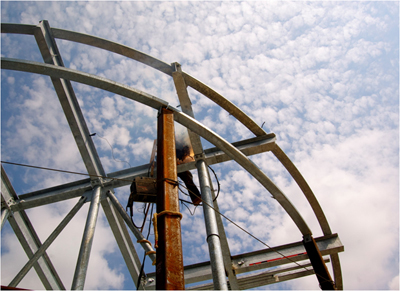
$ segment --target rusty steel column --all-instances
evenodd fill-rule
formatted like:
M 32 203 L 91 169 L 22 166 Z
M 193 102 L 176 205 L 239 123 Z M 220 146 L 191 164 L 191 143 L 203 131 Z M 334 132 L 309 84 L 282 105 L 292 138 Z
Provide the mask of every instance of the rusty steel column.
M 159 112 L 158 120 L 157 159 L 157 217 L 158 245 L 156 252 L 156 290 L 182 290 L 185 288 L 181 237 L 181 226 L 180 221 L 178 187 L 175 181 L 177 181 L 177 170 L 175 146 L 174 121 L 173 111 L 163 108 Z
M 317 245 L 314 239 L 311 235 L 304 235 L 303 238 L 303 244 L 307 252 L 309 258 L 314 270 L 322 290 L 337 290 L 321 254 Z

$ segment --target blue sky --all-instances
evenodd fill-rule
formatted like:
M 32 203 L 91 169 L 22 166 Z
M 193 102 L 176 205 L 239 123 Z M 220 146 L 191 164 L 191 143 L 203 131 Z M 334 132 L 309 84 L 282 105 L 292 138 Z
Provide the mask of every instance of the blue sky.
M 184 71 L 213 88 L 238 106 L 267 131 L 277 134 L 277 143 L 295 163 L 315 193 L 334 232 L 338 233 L 346 251 L 340 254 L 345 289 L 399 289 L 399 255 L 399 134 L 399 2 L 261 2 L 56 2 L 13 2 L 1 1 L 1 22 L 35 24 L 46 18 L 52 27 L 90 34 L 126 45 L 169 63 L 180 62 Z M 86 171 L 49 78 L 30 74 L 1 70 L 1 160 L 80 172 Z M 80 84 L 72 83 L 90 131 L 98 133 L 93 138 L 106 173 L 128 168 L 128 163 L 114 161 L 109 144 L 98 136 L 106 138 L 113 148 L 115 158 L 136 166 L 149 162 L 153 141 L 156 137 L 156 111 L 118 96 Z M 262 186 L 234 162 L 214 166 L 221 184 L 220 208 L 223 213 L 272 246 L 302 240 L 301 234 L 290 219 Z M 171 78 L 141 64 L 101 50 L 65 41 L 57 40 L 66 67 L 102 76 L 128 85 L 166 100 L 175 106 L 179 104 Z M 127 289 L 134 288 L 101 210 L 86 285 L 87 289 Z M 86 204 L 48 251 L 65 285 L 71 284 L 87 209 Z M 208 99 L 193 90 L 189 90 L 196 118 L 230 142 L 252 137 L 250 132 Z M 316 237 L 322 234 L 315 218 L 297 186 L 270 152 L 264 153 L 251 158 L 284 192 L 306 219 Z M 182 235 L 185 265 L 208 260 L 203 214 L 200 208 L 192 216 L 183 206 Z M 3 165 L 17 193 L 21 194 L 81 179 L 77 176 Z M 2 263 L 1 284 L 7 284 L 25 263 L 27 258 L 8 225 L 2 231 Z M 74 204 L 75 200 L 26 211 L 43 242 Z M 1 54 L 5 57 L 42 61 L 33 36 L 3 35 L 1 39 Z M 262 245 L 230 224 L 225 224 L 232 254 L 262 249 Z M 319 289 L 316 277 L 309 277 L 266 287 L 285 289 Z M 44 288 L 32 270 L 19 286 L 37 289 Z M 130 190 L 126 187 L 116 189 L 116 195 L 124 205 Z M 151 266 L 146 265 L 146 272 L 154 271 Z

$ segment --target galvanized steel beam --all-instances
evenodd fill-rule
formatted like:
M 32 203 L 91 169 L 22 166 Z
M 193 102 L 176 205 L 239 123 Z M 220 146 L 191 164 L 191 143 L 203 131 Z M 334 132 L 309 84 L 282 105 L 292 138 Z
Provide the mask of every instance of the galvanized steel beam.
M 53 203 L 81 196 L 87 191 L 91 191 L 92 187 L 89 179 L 85 179 L 25 194 L 19 195 L 20 201 L 12 205 L 12 209 L 16 211 Z M 103 182 L 104 188 L 117 188 L 131 184 L 134 178 L 147 175 L 150 164 L 130 168 L 107 174 L 107 178 Z M 275 134 L 270 134 L 266 136 L 252 138 L 231 144 L 246 155 L 252 155 L 271 150 L 275 145 Z M 205 160 L 208 165 L 215 164 L 231 160 L 231 158 L 218 148 L 205 149 Z M 178 173 L 181 172 L 195 169 L 195 162 L 178 165 L 177 169 Z
M 90 254 L 94 236 L 100 203 L 101 187 L 97 185 L 93 190 L 91 201 L 88 213 L 82 240 L 78 258 L 76 267 L 73 279 L 71 290 L 83 290 L 86 278 L 87 270 L 89 262 Z
M 33 257 L 34 253 L 39 249 L 42 244 L 24 210 L 15 212 L 9 215 L 8 220 L 29 259 Z M 46 289 L 51 290 L 66 290 L 54 267 L 46 253 L 44 253 L 42 257 L 38 259 L 34 266 L 35 269 L 41 281 Z M 2 166 L 1 167 L 1 192 L 5 202 L 11 204 L 19 200 L 15 192 Z
M 52 33 L 56 39 L 57 38 L 80 43 L 92 46 L 116 53 L 135 60 L 160 71 L 168 75 L 172 76 L 174 70 L 173 66 L 163 62 L 155 58 L 123 45 L 97 37 L 85 34 L 56 28 L 52 28 Z M 205 96 L 220 106 L 241 122 L 243 124 L 252 132 L 257 136 L 266 135 L 265 131 L 248 116 L 235 105 L 214 90 L 204 84 L 186 73 L 183 72 L 183 76 L 186 82 L 186 84 Z M 32 26 L 29 26 L 17 24 L 2 24 L 2 33 L 11 33 L 32 34 Z
M 8 286 L 16 287 L 28 272 L 35 263 L 44 253 L 65 227 L 80 209 L 86 201 L 86 197 L 82 197 L 78 202 L 56 228 L 30 259 L 24 266 L 20 271 L 14 278 Z
M 220 215 L 214 212 L 210 204 L 218 209 L 217 201 L 214 201 L 213 197 L 212 185 L 208 169 L 204 160 L 204 152 L 199 135 L 188 130 L 190 140 L 193 150 L 199 177 L 201 188 L 201 196 L 203 200 L 203 207 L 207 236 L 207 240 L 209 248 L 211 266 L 212 264 L 213 274 L 214 289 L 227 289 L 225 272 L 227 273 L 233 288 L 237 290 L 238 288 L 236 276 L 233 274 L 228 243 L 225 235 L 225 231 L 222 223 L 217 224 L 217 218 L 221 221 Z M 194 114 L 192 108 L 187 88 L 182 72 L 180 64 L 175 63 L 175 72 L 172 74 L 182 110 L 186 114 L 194 118 Z M 222 248 L 221 233 L 223 233 L 222 237 L 225 248 Z
M 176 121 L 204 138 L 222 150 L 246 170 L 263 185 L 282 206 L 297 226 L 303 235 L 313 234 L 300 214 L 283 193 L 259 168 L 242 153 L 221 137 L 205 126 L 196 120 L 174 108 L 164 101 L 148 94 L 139 91 L 122 84 L 89 74 L 65 68 L 35 62 L 11 59 L 2 58 L 2 66 L 6 69 L 25 71 L 64 78 L 106 90 L 126 97 L 157 109 L 168 106 L 174 113 L 175 122 Z
M 242 274 L 272 268 L 270 272 L 276 271 L 277 272 L 275 268 L 284 265 L 296 263 L 290 268 L 302 269 L 306 272 L 313 272 L 313 267 L 309 264 L 305 265 L 298 263 L 309 259 L 302 241 L 297 242 L 256 251 L 233 256 L 232 257 L 233 266 L 236 274 Z M 183 267 L 184 268 L 185 284 L 191 284 L 212 279 L 212 275 L 210 262 L 204 262 Z M 344 248 L 337 234 L 320 237 L 315 239 L 322 255 L 324 256 L 337 254 L 344 251 Z M 148 283 L 145 287 L 148 289 L 154 289 L 154 283 Z M 146 274 L 149 280 L 155 277 L 155 273 Z M 240 290 L 244 286 L 239 286 Z M 237 278 L 240 280 L 241 276 Z M 285 256 L 284 258 L 281 254 Z
M 102 207 L 120 250 L 129 272 L 135 285 L 137 284 L 139 276 L 140 271 L 141 263 L 123 220 L 121 216 L 115 208 L 111 201 L 109 197 L 107 197 L 101 201 Z
M 149 254 L 150 259 L 154 262 L 155 258 L 156 260 L 156 256 L 154 253 L 154 249 L 153 249 L 151 244 L 147 242 L 146 241 L 142 233 L 134 226 L 132 221 L 131 219 L 123 207 L 115 196 L 111 191 L 107 191 L 106 195 L 110 200 L 119 214 L 125 222 L 126 224 L 135 236 L 138 241 L 140 241 L 140 244 L 146 253 L 150 253 Z
M 80 153 L 87 170 L 90 175 L 105 176 L 105 173 L 93 142 L 90 136 L 89 131 L 81 110 L 70 81 L 69 80 L 55 77 L 51 77 L 52 82 L 64 112 L 72 133 L 74 137 Z M 45 63 L 57 66 L 64 67 L 64 64 L 54 38 L 52 35 L 52 31 L 47 21 L 43 19 L 33 33 L 34 34 L 39 48 Z M 99 178 L 92 177 L 92 181 Z
M 315 274 L 311 264 L 303 264 L 305 265 L 290 267 L 282 268 L 278 268 L 271 270 L 264 271 L 259 273 L 255 274 L 240 276 L 238 280 L 238 283 L 240 290 L 245 290 L 260 287 L 285 281 L 295 279 Z M 187 290 L 213 290 L 213 285 L 209 283 L 189 287 Z M 230 286 L 229 287 L 230 290 L 237 290 Z M 324 261 L 329 263 L 329 258 Z

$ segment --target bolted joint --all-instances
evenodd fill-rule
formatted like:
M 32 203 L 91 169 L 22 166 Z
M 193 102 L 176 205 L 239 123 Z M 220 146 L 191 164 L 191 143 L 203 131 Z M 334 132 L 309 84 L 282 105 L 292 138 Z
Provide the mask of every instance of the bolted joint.
M 93 189 L 97 186 L 103 187 L 104 186 L 103 182 L 104 184 L 104 180 L 101 178 L 95 178 L 97 179 L 92 179 L 91 181 L 91 185 Z
M 197 154 L 194 155 L 194 157 L 196 161 L 201 160 L 205 160 L 205 156 L 204 151 L 203 153 Z

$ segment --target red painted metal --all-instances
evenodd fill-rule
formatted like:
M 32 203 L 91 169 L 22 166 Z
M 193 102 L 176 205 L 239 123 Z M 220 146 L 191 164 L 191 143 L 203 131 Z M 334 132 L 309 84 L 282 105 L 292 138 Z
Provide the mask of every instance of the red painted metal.
M 158 216 L 157 222 L 158 238 L 158 247 L 156 251 L 156 290 L 182 290 L 185 288 L 184 279 L 180 216 L 172 213 L 179 213 L 179 206 L 178 187 L 175 181 L 177 181 L 177 174 L 175 144 L 174 123 L 173 112 L 164 108 L 160 112 L 158 118 L 157 173 L 157 213 L 168 211 L 165 215 Z

